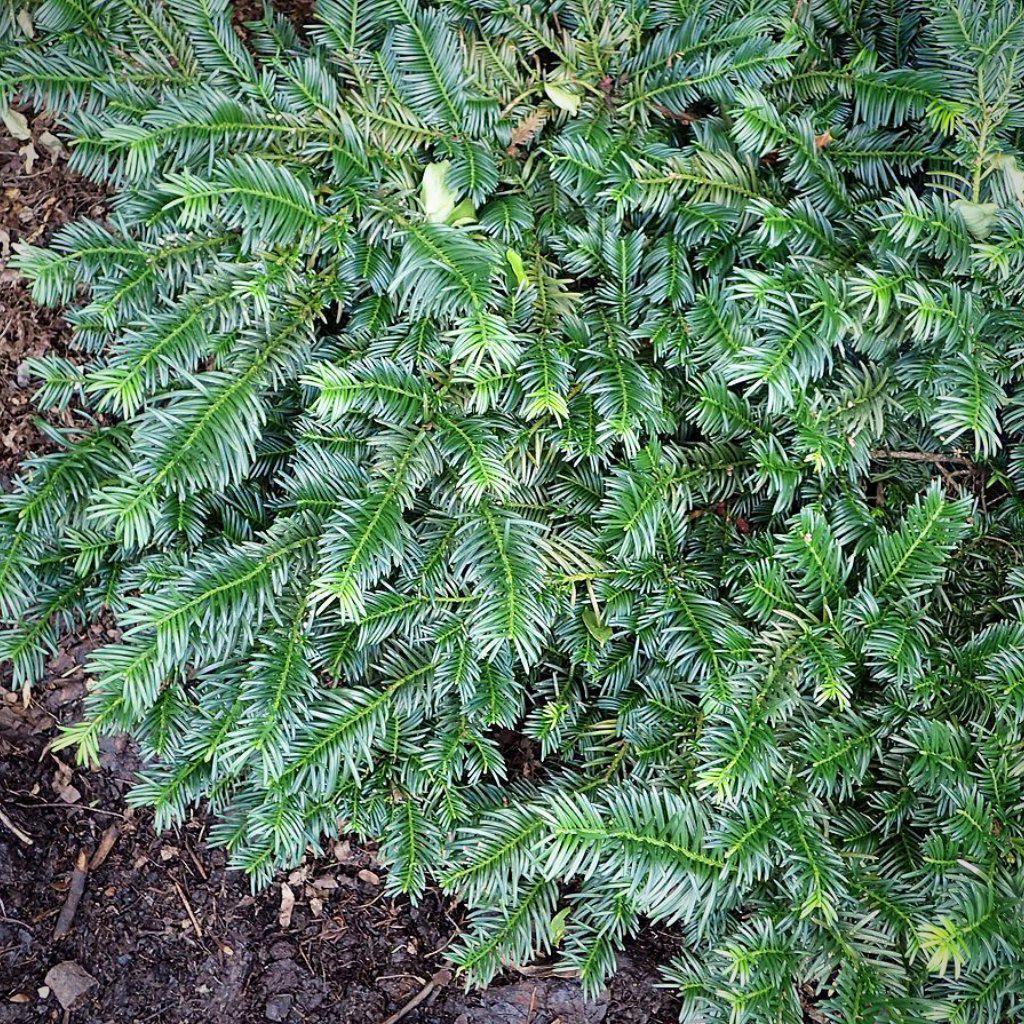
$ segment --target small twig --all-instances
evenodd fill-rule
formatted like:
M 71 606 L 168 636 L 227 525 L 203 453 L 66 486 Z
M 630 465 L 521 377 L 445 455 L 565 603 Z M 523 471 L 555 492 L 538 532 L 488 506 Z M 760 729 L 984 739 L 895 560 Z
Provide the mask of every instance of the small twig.
M 177 881 L 172 879 L 174 887 L 186 911 L 193 928 L 198 938 L 202 939 L 203 935 L 202 928 L 183 889 Z
M 189 856 L 192 862 L 196 868 L 200 876 L 204 882 L 208 880 L 208 875 L 201 862 L 186 841 L 183 845 L 186 852 Z
M 33 845 L 33 839 L 26 833 L 13 823 L 9 817 L 0 808 L 0 821 L 24 844 L 29 846 Z
M 884 449 L 871 450 L 871 458 L 876 460 L 889 459 L 934 463 L 939 465 L 944 464 L 951 464 L 974 468 L 976 464 L 971 459 L 961 456 L 938 453 L 928 453 L 912 451 L 899 451 Z
M 450 982 L 452 975 L 451 971 L 447 969 L 441 969 L 433 975 L 429 981 L 397 1011 L 386 1019 L 382 1024 L 395 1024 L 419 1006 L 436 990 L 444 987 Z
M 65 802 L 43 801 L 34 800 L 30 802 L 13 801 L 13 805 L 30 810 L 42 808 L 51 809 L 56 809 L 71 813 L 77 812 L 112 817 L 124 820 L 128 819 L 128 815 L 106 809 L 88 806 L 81 803 L 69 804 Z
M 102 865 L 109 855 L 117 841 L 120 834 L 120 828 L 116 825 L 111 825 L 104 831 L 99 844 L 88 865 L 89 871 L 94 871 Z
M 0 915 L 0 922 L 2 922 L 10 924 L 34 934 L 34 930 L 31 925 L 17 919 L 9 917 L 4 915 Z
M 73 871 L 69 888 L 65 902 L 60 912 L 53 934 L 54 940 L 62 938 L 68 934 L 84 892 L 90 864 L 89 850 L 83 846 L 79 852 Z

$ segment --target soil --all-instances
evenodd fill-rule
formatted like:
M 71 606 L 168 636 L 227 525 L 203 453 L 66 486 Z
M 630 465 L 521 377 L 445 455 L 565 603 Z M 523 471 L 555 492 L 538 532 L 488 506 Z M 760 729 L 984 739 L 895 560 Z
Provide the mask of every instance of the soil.
M 22 277 L 7 265 L 13 248 L 16 243 L 44 244 L 58 228 L 77 218 L 103 216 L 102 189 L 68 172 L 65 151 L 56 138 L 56 130 L 49 118 L 24 111 L 31 140 L 17 140 L 0 124 L 0 488 L 5 488 L 22 456 L 44 450 L 43 438 L 33 421 L 39 417 L 31 402 L 33 389 L 22 367 L 25 358 L 50 352 L 65 355 L 70 330 L 58 311 L 34 306 Z
M 106 625 L 97 624 L 63 643 L 27 707 L 0 669 L 0 1023 L 46 1021 L 80 1024 L 219 1024 L 268 1021 L 384 1024 L 399 1015 L 406 1024 L 665 1024 L 678 1017 L 678 1003 L 658 982 L 657 967 L 680 949 L 677 938 L 650 930 L 628 950 L 609 992 L 593 1003 L 583 1000 L 576 980 L 511 972 L 483 992 L 465 993 L 444 969 L 443 953 L 463 924 L 462 910 L 434 890 L 417 905 L 383 895 L 384 870 L 371 847 L 343 840 L 254 896 L 240 873 L 226 869 L 223 854 L 205 844 L 209 823 L 202 816 L 159 836 L 148 813 L 130 810 L 124 799 L 139 763 L 123 737 L 106 743 L 99 769 L 83 769 L 46 749 L 59 724 L 76 720 L 85 690 L 84 658 L 109 636 Z M 23 142 L 0 133 L 0 492 L 7 490 L 18 461 L 47 447 L 33 420 L 30 387 L 19 369 L 27 356 L 66 351 L 69 331 L 59 312 L 35 308 L 20 277 L 6 265 L 10 245 L 20 240 L 43 245 L 57 227 L 78 216 L 103 216 L 102 192 L 68 172 L 64 153 L 46 153 L 40 139 L 51 127 L 45 118 L 27 115 L 35 161 Z M 54 939 L 55 926 L 72 885 L 75 864 L 95 856 L 105 841 L 114 843 L 104 861 L 86 873 L 81 901 L 66 936 Z M 69 1010 L 60 1005 L 76 991 L 81 993 Z M 401 1011 L 428 988 L 414 1009 Z

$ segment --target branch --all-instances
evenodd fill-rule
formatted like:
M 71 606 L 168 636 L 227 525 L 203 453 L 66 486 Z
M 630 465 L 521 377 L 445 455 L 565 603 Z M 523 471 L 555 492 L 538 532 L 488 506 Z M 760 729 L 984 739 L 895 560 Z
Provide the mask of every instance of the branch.
M 888 459 L 931 463 L 936 464 L 950 464 L 976 468 L 977 464 L 969 458 L 962 456 L 910 451 L 900 451 L 884 449 L 877 449 L 870 452 L 871 459 L 878 461 Z

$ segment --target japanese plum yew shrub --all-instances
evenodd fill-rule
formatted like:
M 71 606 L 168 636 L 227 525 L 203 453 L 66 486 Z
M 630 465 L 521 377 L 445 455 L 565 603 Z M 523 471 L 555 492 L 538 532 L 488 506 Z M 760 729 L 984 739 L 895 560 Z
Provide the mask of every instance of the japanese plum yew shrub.
M 220 845 L 261 884 L 339 829 L 380 839 L 390 889 L 416 898 L 435 883 L 473 908 L 451 956 L 470 983 L 487 983 L 504 965 L 552 955 L 598 992 L 629 937 L 656 921 L 675 925 L 684 953 L 666 969 L 688 1022 L 800 1022 L 807 1001 L 828 1022 L 998 1024 L 1024 1014 L 1024 201 L 1024 4 L 1007 0 L 322 0 L 302 31 L 272 10 L 244 27 L 223 0 L 49 0 L 0 12 L 0 95 L 53 112 L 65 129 L 75 168 L 111 190 L 107 220 L 70 223 L 45 248 L 21 245 L 15 261 L 41 303 L 67 305 L 75 336 L 68 353 L 32 360 L 40 407 L 65 410 L 50 451 L 30 459 L 0 509 L 0 653 L 27 694 L 62 632 L 108 615 L 121 633 L 92 655 L 86 716 L 58 741 L 94 758 L 103 733 L 131 732 L 148 759 L 134 796 L 165 824 L 208 802 Z

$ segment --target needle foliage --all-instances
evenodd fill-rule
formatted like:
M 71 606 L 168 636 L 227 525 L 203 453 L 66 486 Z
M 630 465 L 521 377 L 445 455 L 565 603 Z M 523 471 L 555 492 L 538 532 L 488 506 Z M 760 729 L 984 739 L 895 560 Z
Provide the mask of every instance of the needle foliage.
M 0 503 L 0 651 L 20 688 L 36 681 L 62 630 L 109 614 L 122 634 L 92 655 L 87 715 L 59 741 L 92 758 L 104 733 L 130 731 L 149 759 L 135 794 L 166 825 L 207 801 L 219 822 L 214 837 L 259 885 L 340 829 L 381 839 L 390 889 L 415 898 L 435 883 L 468 901 L 472 923 L 450 952 L 470 983 L 486 983 L 505 965 L 553 955 L 599 992 L 629 937 L 653 921 L 674 924 L 686 950 L 667 970 L 689 1022 L 800 1022 L 807 999 L 830 1022 L 999 1024 L 1024 1014 L 1024 394 L 1023 5 L 1007 0 L 322 0 L 303 33 L 272 11 L 240 31 L 225 0 L 48 0 L 1 16 L 0 94 L 53 110 L 67 131 L 75 168 L 112 189 L 108 219 L 68 225 L 44 248 L 22 245 L 16 259 L 40 303 L 69 304 L 75 339 L 69 354 L 32 360 L 41 405 L 70 415 Z

